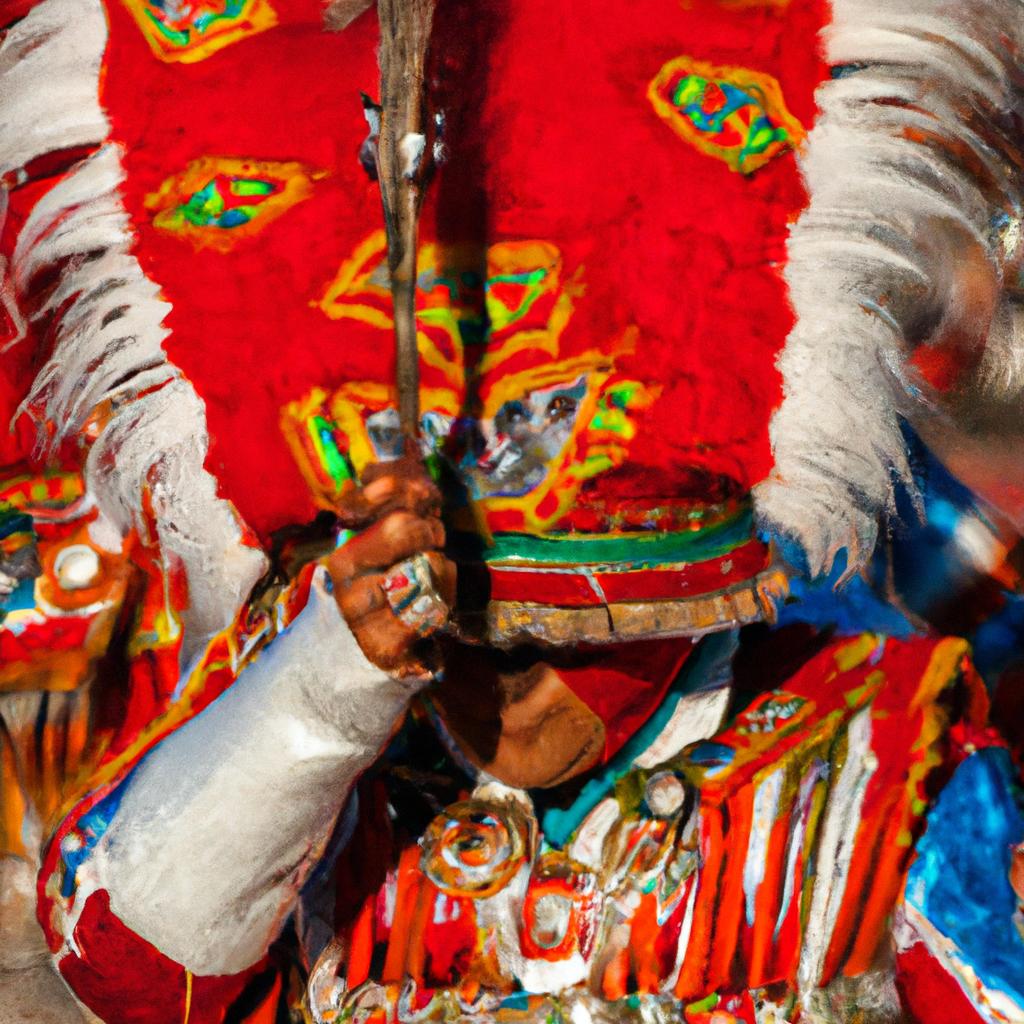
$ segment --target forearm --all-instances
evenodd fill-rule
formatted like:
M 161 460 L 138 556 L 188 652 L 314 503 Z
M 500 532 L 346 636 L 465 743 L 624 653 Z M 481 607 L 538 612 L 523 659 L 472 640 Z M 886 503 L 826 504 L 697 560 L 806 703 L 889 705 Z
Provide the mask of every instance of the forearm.
M 107 890 L 113 911 L 121 921 L 168 956 L 198 975 L 238 973 L 260 958 L 291 909 L 307 870 L 315 861 L 358 775 L 374 760 L 419 683 L 392 680 L 365 660 L 321 582 L 315 582 L 308 606 L 291 628 L 277 638 L 218 700 L 168 738 L 139 764 L 126 783 L 113 821 L 80 876 L 80 886 Z
M 891 505 L 893 477 L 908 475 L 898 415 L 900 392 L 916 394 L 929 384 L 927 374 L 911 361 L 921 346 L 952 345 L 951 362 L 958 367 L 983 352 L 1006 270 L 1016 258 L 1007 224 L 1019 219 L 1019 183 L 1014 173 L 1014 49 L 1022 34 L 1020 7 L 1014 0 L 968 5 L 919 0 L 897 4 L 837 0 L 826 46 L 835 77 L 819 89 L 820 115 L 802 162 L 810 203 L 791 233 L 786 276 L 797 320 L 780 361 L 786 397 L 771 426 L 776 471 L 758 495 L 762 518 L 801 540 L 813 572 L 827 569 L 839 548 L 848 547 L 851 565 L 870 554 L 878 515 Z

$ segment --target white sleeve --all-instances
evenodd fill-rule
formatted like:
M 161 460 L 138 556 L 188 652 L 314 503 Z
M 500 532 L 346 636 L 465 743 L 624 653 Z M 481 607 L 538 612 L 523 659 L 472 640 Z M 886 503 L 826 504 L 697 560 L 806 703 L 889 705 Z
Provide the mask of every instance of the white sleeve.
M 1004 284 L 1014 268 L 1021 219 L 1019 54 L 1024 37 L 1024 9 L 1018 0 L 836 0 L 824 44 L 834 76 L 817 91 L 820 114 L 801 161 L 810 203 L 790 233 L 786 278 L 797 319 L 779 362 L 784 382 L 784 400 L 770 425 L 776 468 L 756 492 L 760 519 L 770 530 L 800 542 L 813 574 L 828 570 L 837 552 L 846 547 L 852 572 L 871 555 L 880 515 L 892 510 L 894 481 L 910 478 L 898 414 L 922 399 L 907 360 L 921 346 L 954 341 L 967 354 L 961 365 L 993 345 L 991 326 L 998 317 Z
M 128 927 L 197 975 L 230 974 L 243 970 L 262 957 L 293 907 L 299 887 L 321 851 L 358 775 L 374 761 L 422 681 L 395 681 L 366 660 L 326 588 L 326 573 L 320 568 L 314 580 L 308 605 L 286 631 L 273 641 L 218 700 L 163 741 L 131 774 L 109 828 L 79 877 L 88 887 L 108 890 L 112 910 Z

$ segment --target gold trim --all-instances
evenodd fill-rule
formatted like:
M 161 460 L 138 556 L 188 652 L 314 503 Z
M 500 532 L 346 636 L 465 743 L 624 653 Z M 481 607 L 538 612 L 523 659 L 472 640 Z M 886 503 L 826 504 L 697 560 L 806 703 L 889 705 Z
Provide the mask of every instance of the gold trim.
M 579 643 L 607 644 L 639 640 L 689 636 L 696 637 L 760 621 L 775 621 L 777 607 L 788 594 L 788 577 L 781 568 L 772 568 L 737 586 L 712 594 L 688 599 L 635 602 L 617 602 L 605 605 L 573 608 L 522 602 L 491 601 L 482 612 L 460 616 L 455 630 L 463 640 L 503 647 L 527 643 L 561 646 Z
M 193 983 L 193 976 L 192 972 L 186 969 L 185 973 L 186 977 L 186 982 L 185 1005 L 184 1011 L 183 1024 L 189 1024 L 191 1010 Z

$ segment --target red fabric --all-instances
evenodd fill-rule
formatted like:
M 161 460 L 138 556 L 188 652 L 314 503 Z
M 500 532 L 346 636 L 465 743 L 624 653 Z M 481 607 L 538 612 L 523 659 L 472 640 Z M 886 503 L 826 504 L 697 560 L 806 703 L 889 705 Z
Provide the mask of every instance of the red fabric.
M 918 943 L 898 953 L 896 979 L 904 1010 L 912 1021 L 922 1024 L 971 1024 L 985 1020 L 954 979 L 922 943 Z
M 522 601 L 571 607 L 600 606 L 610 602 L 674 599 L 712 593 L 751 578 L 767 567 L 768 551 L 764 545 L 753 541 L 721 557 L 675 569 L 576 573 L 559 570 L 549 572 L 520 570 L 506 566 L 489 566 L 490 596 L 491 601 Z
M 6 29 L 28 14 L 31 10 L 40 0 L 5 0 L 0 10 L 0 29 Z
M 684 142 L 653 112 L 645 88 L 664 63 L 680 55 L 767 72 L 779 80 L 789 109 L 809 127 L 814 115 L 813 89 L 826 73 L 815 42 L 827 6 L 817 0 L 776 9 L 658 0 L 638 10 L 634 0 L 615 0 L 581 9 L 537 0 L 465 5 L 459 0 L 441 0 L 437 16 L 438 89 L 450 115 L 445 140 L 451 158 L 430 192 L 422 233 L 460 242 L 545 239 L 560 247 L 566 281 L 579 271 L 586 289 L 562 338 L 564 355 L 606 344 L 632 323 L 638 330 L 637 350 L 618 369 L 664 385 L 662 397 L 642 415 L 630 473 L 607 473 L 588 487 L 638 496 L 671 494 L 673 474 L 696 463 L 750 485 L 770 469 L 767 421 L 781 394 L 774 361 L 792 321 L 779 274 L 787 224 L 805 201 L 792 153 L 779 156 L 748 179 Z M 376 29 L 371 12 L 337 35 L 322 32 L 320 0 L 274 0 L 280 25 L 190 65 L 157 62 L 121 3 L 108 4 L 111 32 L 103 94 L 116 138 L 126 145 L 126 203 L 139 229 L 139 258 L 173 303 L 167 349 L 205 398 L 213 443 L 209 462 L 224 492 L 261 534 L 313 514 L 313 506 L 278 426 L 281 407 L 319 385 L 330 391 L 346 380 L 390 377 L 390 344 L 382 331 L 350 320 L 332 321 L 312 305 L 355 246 L 381 224 L 378 190 L 356 161 L 365 130 L 358 91 L 377 92 Z M 314 185 L 314 195 L 226 253 L 201 250 L 152 226 L 143 198 L 190 161 L 205 155 L 301 161 L 330 174 Z
M 79 954 L 69 953 L 58 961 L 59 969 L 80 1000 L 103 1020 L 125 1024 L 166 1024 L 170 1021 L 188 1020 L 189 1024 L 220 1024 L 226 1011 L 261 965 L 239 975 L 186 978 L 186 970 L 129 929 L 111 912 L 107 891 L 99 890 L 87 899 L 74 933 Z M 186 1016 L 186 999 L 190 1010 Z
M 605 762 L 616 754 L 661 704 L 669 687 L 692 650 L 692 642 L 689 638 L 660 641 L 646 641 L 616 645 L 600 651 L 600 655 L 591 663 L 569 668 L 554 667 L 560 678 L 603 722 L 606 736 L 604 758 Z

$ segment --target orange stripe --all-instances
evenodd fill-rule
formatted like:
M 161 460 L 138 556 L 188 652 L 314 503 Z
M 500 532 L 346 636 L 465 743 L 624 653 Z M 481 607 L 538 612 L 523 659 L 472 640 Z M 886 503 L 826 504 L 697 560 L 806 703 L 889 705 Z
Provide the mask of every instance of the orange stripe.
M 403 977 L 410 934 L 410 926 L 415 906 L 419 879 L 418 864 L 421 852 L 418 846 L 412 846 L 402 851 L 400 858 L 397 875 L 395 913 L 390 935 L 385 963 L 381 981 L 385 983 L 401 981 Z
M 783 769 L 788 774 L 779 799 L 785 808 L 773 826 L 765 854 L 766 860 L 764 875 L 756 896 L 754 927 L 747 932 L 748 987 L 759 987 L 779 979 L 768 970 L 774 946 L 773 932 L 781 906 L 788 839 L 794 811 L 793 807 L 799 796 L 799 775 L 788 766 Z
M 24 795 L 17 773 L 13 750 L 0 733 L 0 853 L 7 853 L 23 857 L 28 855 L 22 840 L 22 827 L 27 807 Z
M 371 894 L 364 901 L 352 929 L 348 961 L 347 980 L 349 991 L 368 979 L 371 965 L 374 943 L 374 922 L 376 894 Z
M 894 866 L 886 856 L 885 847 L 893 821 L 902 820 L 903 812 L 893 794 L 871 814 L 870 820 L 863 818 L 854 841 L 854 849 L 840 908 L 835 921 L 827 954 L 823 963 L 821 985 L 828 984 L 842 966 L 847 953 L 853 944 L 860 942 L 876 948 L 878 936 L 866 912 L 868 907 L 873 905 L 879 896 L 893 891 L 891 872 Z
M 415 908 L 413 912 L 406 958 L 406 974 L 411 977 L 421 986 L 424 982 L 424 970 L 426 958 L 426 935 L 431 913 L 438 892 L 428 879 L 418 873 L 418 881 Z
M 613 1001 L 624 998 L 627 994 L 630 963 L 630 955 L 628 946 L 618 951 L 605 967 L 602 979 L 602 992 L 606 1000 Z
M 754 786 L 747 786 L 728 802 L 730 824 L 725 839 L 728 849 L 726 864 L 719 884 L 722 889 L 704 986 L 704 992 L 714 991 L 730 983 L 733 963 L 745 914 L 744 871 L 753 815 Z
M 674 991 L 676 997 L 688 1002 L 703 994 L 704 968 L 710 953 L 720 885 L 719 879 L 726 845 L 723 838 L 722 809 L 718 806 L 701 807 L 701 849 L 707 851 L 707 859 L 700 871 L 689 943 Z
M 927 776 L 942 763 L 941 742 L 948 729 L 948 716 L 938 702 L 943 692 L 962 682 L 972 700 L 969 714 L 985 711 L 986 698 L 976 692 L 981 685 L 972 672 L 965 680 L 960 674 L 968 648 L 965 641 L 958 638 L 946 638 L 935 645 L 909 708 L 910 715 L 920 710 L 920 724 L 909 723 L 913 730 L 912 756 L 906 780 L 900 788 L 900 801 L 888 821 L 877 869 L 873 874 L 868 898 L 862 909 L 856 940 L 843 972 L 852 975 L 868 969 L 897 900 L 913 853 L 913 837 L 920 825 L 920 815 L 914 813 L 914 804 L 925 807 Z
M 638 991 L 642 993 L 657 993 L 660 985 L 660 966 L 657 948 L 657 940 L 660 929 L 657 922 L 657 902 L 654 894 L 647 894 L 642 897 L 631 923 L 629 947 Z
M 912 853 L 912 848 L 901 843 L 901 834 L 906 827 L 909 809 L 908 803 L 905 797 L 892 813 L 880 844 L 880 854 L 876 871 L 872 873 L 872 879 L 866 902 L 861 904 L 856 939 L 842 972 L 850 977 L 872 967 L 883 932 L 887 932 L 889 920 L 896 903 Z

